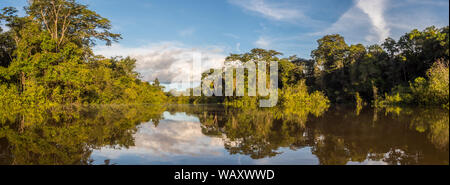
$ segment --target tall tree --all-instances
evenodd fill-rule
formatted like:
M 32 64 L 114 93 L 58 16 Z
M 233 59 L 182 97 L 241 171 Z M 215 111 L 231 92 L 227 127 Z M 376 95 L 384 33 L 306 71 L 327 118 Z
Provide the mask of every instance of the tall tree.
M 49 33 L 51 37 L 56 43 L 56 49 L 58 49 L 66 42 L 71 41 L 86 46 L 90 46 L 95 44 L 95 39 L 105 41 L 107 45 L 111 45 L 112 42 L 121 38 L 120 34 L 110 33 L 111 25 L 109 20 L 98 15 L 95 11 L 89 10 L 87 6 L 78 3 L 74 0 L 30 0 L 30 5 L 26 10 L 29 15 L 40 23 L 43 29 Z
M 318 40 L 318 48 L 312 51 L 312 56 L 318 65 L 322 70 L 319 75 L 316 82 L 320 88 L 325 89 L 328 96 L 333 100 L 340 97 L 341 91 L 339 91 L 343 85 L 343 81 L 345 73 L 344 69 L 346 56 L 348 55 L 348 49 L 349 47 L 342 36 L 337 34 L 333 35 L 328 35 Z

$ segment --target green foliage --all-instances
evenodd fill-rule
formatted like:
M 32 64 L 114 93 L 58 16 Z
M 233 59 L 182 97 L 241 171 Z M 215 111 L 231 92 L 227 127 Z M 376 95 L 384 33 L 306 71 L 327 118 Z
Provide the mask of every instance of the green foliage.
M 301 80 L 297 85 L 289 86 L 282 90 L 280 95 L 281 99 L 281 103 L 283 107 L 293 112 L 302 111 L 308 110 L 306 111 L 311 112 L 316 115 L 320 115 L 328 109 L 330 105 L 330 102 L 326 96 L 321 92 L 317 91 L 310 94 L 304 80 Z
M 339 35 L 328 35 L 318 40 L 318 48 L 310 53 L 314 60 L 314 67 L 306 68 L 310 71 L 305 74 L 313 74 L 314 82 L 316 83 L 311 84 L 312 88 L 324 91 L 333 103 L 345 103 L 353 101 L 353 95 L 359 93 L 362 99 L 367 102 L 375 102 L 379 92 L 380 94 L 390 93 L 393 88 L 400 86 L 404 86 L 420 77 L 430 77 L 426 75 L 432 67 L 434 62 L 440 59 L 448 66 L 449 38 L 449 26 L 441 28 L 429 27 L 422 31 L 414 30 L 404 35 L 397 41 L 388 37 L 382 45 L 374 45 L 366 47 L 360 44 L 350 46 L 346 44 L 344 38 Z M 429 100 L 420 100 L 421 104 L 431 104 L 429 102 L 444 102 L 445 85 L 438 85 L 434 84 L 434 91 L 435 95 L 428 95 Z M 417 81 L 410 90 L 416 90 L 415 95 L 424 94 L 420 88 L 425 87 L 423 82 Z M 437 81 L 438 76 L 449 76 L 442 73 L 442 75 L 435 75 L 435 81 L 439 84 L 445 84 Z M 385 97 L 391 99 L 394 97 Z
M 359 115 L 359 114 L 362 109 L 364 105 L 364 103 L 362 99 L 363 98 L 361 98 L 359 93 L 357 93 L 355 94 L 356 110 L 356 114 Z
M 109 20 L 100 16 L 83 5 L 77 3 L 73 0 L 60 0 L 54 1 L 34 0 L 26 7 L 27 15 L 21 18 L 15 15 L 17 11 L 13 8 L 4 8 L 0 16 L 0 20 L 5 21 L 10 30 L 5 33 L 0 33 L 0 41 L 2 45 L 0 52 L 2 62 L 0 66 L 0 78 L 2 97 L 1 105 L 24 105 L 29 106 L 55 104 L 121 104 L 125 103 L 132 104 L 156 104 L 165 102 L 166 97 L 159 85 L 152 85 L 139 79 L 139 74 L 134 71 L 136 60 L 131 58 L 115 58 L 107 59 L 101 56 L 94 56 L 91 49 L 96 40 L 105 41 L 107 45 L 120 39 L 120 35 L 108 32 L 111 28 Z
M 9 105 L 70 104 L 74 103 L 79 104 L 168 103 L 190 103 L 199 104 L 216 103 L 239 107 L 256 107 L 258 101 L 265 97 L 171 97 L 169 100 L 157 78 L 153 84 L 142 81 L 134 70 L 136 61 L 130 58 L 115 58 L 107 59 L 101 56 L 94 56 L 91 48 L 100 40 L 108 45 L 120 39 L 121 35 L 110 32 L 111 24 L 109 20 L 73 0 L 35 0 L 28 3 L 25 17 L 17 16 L 17 9 L 5 6 L 0 14 L 0 22 L 10 28 L 7 32 L 0 31 L 0 80 L 3 104 Z M 294 57 L 280 58 L 281 52 L 256 48 L 244 54 L 231 54 L 226 59 L 226 64 L 239 60 L 241 65 L 255 61 L 278 62 L 279 74 L 278 89 L 283 98 L 290 100 L 288 107 L 317 106 L 320 111 L 329 104 L 328 100 L 333 103 L 344 103 L 353 102 L 357 94 L 357 104 L 360 108 L 360 102 L 373 102 L 378 105 L 399 104 L 440 105 L 449 108 L 448 95 L 449 26 L 441 28 L 429 27 L 422 31 L 414 30 L 403 35 L 398 41 L 388 37 L 382 45 L 365 46 L 361 44 L 348 45 L 343 37 L 337 34 L 325 36 L 318 40 L 318 48 L 311 52 L 311 60 Z M 245 91 L 248 92 L 249 72 L 245 71 L 244 83 Z M 438 60 L 442 61 L 438 64 L 432 65 Z M 386 96 L 378 98 L 378 94 Z
M 311 69 L 313 62 L 310 60 L 301 59 L 294 56 L 289 58 L 277 58 L 282 53 L 272 50 L 254 49 L 249 52 L 242 54 L 231 54 L 226 60 L 226 64 L 233 62 L 239 61 L 239 65 L 243 65 L 249 62 L 265 61 L 267 63 L 278 62 L 278 90 L 280 97 L 279 105 L 290 108 L 293 111 L 299 112 L 306 108 L 307 112 L 314 110 L 316 115 L 326 110 L 329 106 L 329 100 L 320 92 L 309 93 L 306 84 L 306 79 L 311 79 L 312 73 L 306 74 L 307 69 Z M 244 82 L 245 96 L 217 97 L 189 97 L 191 103 L 197 104 L 220 103 L 230 107 L 252 109 L 257 109 L 260 100 L 267 99 L 267 97 L 257 96 L 248 96 L 247 92 L 249 89 L 248 84 L 249 74 L 246 69 L 244 76 Z M 223 73 L 222 76 L 225 76 L 226 71 L 231 69 L 229 68 L 222 68 Z M 236 85 L 233 89 L 233 93 L 236 94 Z M 233 81 L 236 82 L 236 74 L 234 74 Z M 204 77 L 210 73 L 206 73 L 202 75 Z M 174 101 L 180 101 L 179 97 Z M 226 87 L 224 83 L 222 87 Z M 181 101 L 185 103 L 187 101 Z
M 49 33 L 52 39 L 55 43 L 57 49 L 66 42 L 74 42 L 80 45 L 89 46 L 95 45 L 95 40 L 100 40 L 105 41 L 107 45 L 111 45 L 111 43 L 121 38 L 121 34 L 115 34 L 110 32 L 111 26 L 110 21 L 107 19 L 102 17 L 95 12 L 88 9 L 86 5 L 79 4 L 74 0 L 34 0 L 29 2 L 29 6 L 26 8 L 27 14 L 40 24 L 43 30 Z
M 20 100 L 18 96 L 17 88 L 15 87 L 10 87 L 7 85 L 2 84 L 1 86 L 0 84 L 0 101 L 3 104 L 14 106 L 17 106 L 21 104 Z
M 226 100 L 224 103 L 225 105 L 237 108 L 257 108 L 257 107 L 259 104 L 259 98 L 257 97 L 244 96 L 239 98 L 234 98 L 230 100 Z
M 279 65 L 279 92 L 292 91 L 292 87 L 304 80 L 310 90 L 321 90 L 332 103 L 347 103 L 357 101 L 357 112 L 360 112 L 364 102 L 370 102 L 377 106 L 384 104 L 408 104 L 431 105 L 442 105 L 448 108 L 448 80 L 446 70 L 448 63 L 448 27 L 440 28 L 430 27 L 422 31 L 414 30 L 404 35 L 397 41 L 388 37 L 383 44 L 367 46 L 361 44 L 347 45 L 343 37 L 339 35 L 328 35 L 318 40 L 318 48 L 311 53 L 313 60 L 300 59 L 295 56 L 280 59 L 276 57 L 282 53 L 273 50 L 255 49 L 243 54 L 232 54 L 227 58 L 227 62 L 238 60 L 244 63 L 261 60 L 269 62 L 277 61 Z M 202 97 L 190 102 L 215 103 L 223 103 L 227 105 L 239 107 L 250 107 L 262 97 L 218 97 L 206 98 Z M 432 63 L 438 59 L 442 59 L 438 67 L 433 67 Z M 248 75 L 246 71 L 245 84 L 248 80 Z M 247 84 L 244 91 L 248 91 Z M 317 101 L 319 105 L 324 101 Z M 296 98 L 304 98 L 302 95 Z
M 420 77 L 416 78 L 413 82 L 410 83 L 409 87 L 399 86 L 395 88 L 391 94 L 386 94 L 385 98 L 377 103 L 379 106 L 398 105 L 414 104 L 415 105 L 433 105 L 442 106 L 448 109 L 449 99 L 449 68 L 445 63 L 441 61 L 437 61 L 433 66 L 427 73 L 427 79 Z
M 427 73 L 429 80 L 428 86 L 430 95 L 429 101 L 433 104 L 441 104 L 446 105 L 447 109 L 449 105 L 449 70 L 448 61 L 447 63 L 447 67 L 444 62 L 440 61 L 437 61 Z

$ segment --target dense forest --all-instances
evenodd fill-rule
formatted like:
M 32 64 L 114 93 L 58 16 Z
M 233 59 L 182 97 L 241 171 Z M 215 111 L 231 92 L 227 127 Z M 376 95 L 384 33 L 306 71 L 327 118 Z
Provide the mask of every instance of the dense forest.
M 407 105 L 436 106 L 449 107 L 449 27 L 438 28 L 431 26 L 422 31 L 414 30 L 405 34 L 397 41 L 389 37 L 380 45 L 376 44 L 367 47 L 361 44 L 348 45 L 342 36 L 337 34 L 325 36 L 318 40 L 318 48 L 311 52 L 312 59 L 304 59 L 293 56 L 286 58 L 278 58 L 283 54 L 273 50 L 255 49 L 243 54 L 231 54 L 226 58 L 225 64 L 240 61 L 240 65 L 244 65 L 248 62 L 262 60 L 269 63 L 274 61 L 278 62 L 279 76 L 278 85 L 281 105 L 289 107 L 308 107 L 312 106 L 325 107 L 331 102 L 337 104 L 355 104 L 359 107 L 369 104 L 376 106 Z M 194 103 L 221 103 L 241 107 L 256 105 L 258 100 L 265 97 L 254 97 L 245 96 L 241 97 L 182 97 L 177 100 Z M 229 68 L 222 67 L 223 77 Z M 206 72 L 203 76 L 211 75 L 213 70 Z M 245 81 L 249 81 L 247 75 Z M 246 92 L 249 86 L 246 84 Z
M 99 43 L 104 43 L 108 45 L 121 39 L 121 34 L 111 33 L 111 21 L 73 0 L 32 0 L 26 8 L 26 15 L 22 17 L 17 15 L 17 10 L 11 7 L 5 7 L 0 14 L 0 24 L 4 24 L 9 30 L 0 30 L 0 104 L 9 105 L 78 104 L 159 104 L 168 102 L 177 103 L 218 103 L 241 107 L 256 106 L 258 100 L 265 97 L 173 97 L 168 93 L 164 93 L 158 82 L 151 84 L 142 80 L 135 70 L 136 60 L 128 57 L 107 58 L 93 54 L 92 47 Z M 421 31 L 413 30 L 396 40 L 388 38 L 380 45 L 365 46 L 361 44 L 348 45 L 340 34 L 328 35 L 318 40 L 318 47 L 311 52 L 311 59 L 304 59 L 293 56 L 281 59 L 282 53 L 273 50 L 255 49 L 243 54 L 232 54 L 225 60 L 225 65 L 237 60 L 244 64 L 255 59 L 271 62 L 277 61 L 279 65 L 279 105 L 295 109 L 306 107 L 325 109 L 332 103 L 356 103 L 360 107 L 366 104 L 377 106 L 398 105 L 434 105 L 449 108 L 449 26 L 441 28 L 431 27 Z
M 0 103 L 10 105 L 32 105 L 55 104 L 83 104 L 156 103 L 163 102 L 166 97 L 160 88 L 140 80 L 139 74 L 134 71 L 136 60 L 131 58 L 108 58 L 94 55 L 92 48 L 97 42 L 103 42 L 108 45 L 121 39 L 121 34 L 110 33 L 111 25 L 109 20 L 73 0 L 35 0 L 29 2 L 29 6 L 25 7 L 26 16 L 22 17 L 17 16 L 17 10 L 11 7 L 5 7 L 0 15 L 0 21 L 8 27 L 9 31 L 0 32 Z

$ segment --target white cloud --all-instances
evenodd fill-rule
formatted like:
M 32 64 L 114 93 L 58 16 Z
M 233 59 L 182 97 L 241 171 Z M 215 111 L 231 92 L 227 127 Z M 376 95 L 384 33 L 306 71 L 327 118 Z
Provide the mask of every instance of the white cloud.
M 134 135 L 135 145 L 127 149 L 116 150 L 107 147 L 94 151 L 95 156 L 102 156 L 111 159 L 118 159 L 123 156 L 128 156 L 130 155 L 142 157 L 148 160 L 163 161 L 172 157 L 181 156 L 218 156 L 223 155 L 223 148 L 224 146 L 223 139 L 219 137 L 211 137 L 205 136 L 202 132 L 201 123 L 197 120 L 190 121 L 168 120 L 170 119 L 161 120 L 157 128 L 151 123 L 145 123 L 140 126 L 138 132 Z M 169 116 L 170 117 L 179 116 L 186 117 L 186 114 L 172 115 L 165 111 L 164 117 Z
M 271 44 L 271 42 L 269 38 L 267 37 L 262 36 L 254 43 L 255 45 L 255 46 L 265 49 L 267 49 Z
M 282 20 L 286 21 L 304 18 L 306 18 L 306 16 L 297 8 L 295 8 L 286 4 L 279 3 L 269 2 L 265 0 L 250 0 L 246 1 L 240 0 L 229 0 L 230 3 L 237 5 L 249 11 L 251 11 L 259 14 L 267 18 L 275 20 Z
M 383 13 L 384 11 L 384 0 L 379 1 L 367 0 L 356 0 L 355 5 L 346 12 L 334 23 L 329 27 L 323 31 L 320 31 L 312 34 L 318 36 L 322 36 L 326 34 L 340 34 L 344 36 L 346 40 L 352 43 L 360 42 L 367 43 L 375 43 L 379 42 L 383 40 L 389 36 L 389 29 L 386 24 Z
M 384 17 L 384 13 L 386 8 L 386 4 L 387 0 L 358 0 L 356 6 L 362 10 L 363 12 L 367 14 L 370 19 L 372 25 L 374 30 L 376 33 L 376 38 L 372 39 L 371 37 L 367 37 L 370 38 L 365 40 L 374 41 L 381 41 L 390 36 L 390 30 L 387 26 L 387 25 L 386 21 Z
M 103 46 L 99 46 L 94 49 L 95 54 L 102 55 L 107 57 L 122 56 L 130 56 L 137 59 L 136 71 L 141 73 L 143 76 L 143 80 L 152 81 L 157 78 L 164 83 L 171 83 L 176 82 L 177 79 L 188 79 L 190 75 L 194 75 L 194 79 L 199 79 L 201 75 L 198 69 L 193 69 L 192 65 L 193 63 L 193 53 L 201 53 L 202 58 L 202 70 L 206 70 L 212 68 L 217 68 L 222 66 L 226 56 L 221 48 L 217 47 L 198 48 L 190 47 L 180 43 L 174 42 L 162 42 L 160 43 L 137 47 L 125 47 L 121 45 Z

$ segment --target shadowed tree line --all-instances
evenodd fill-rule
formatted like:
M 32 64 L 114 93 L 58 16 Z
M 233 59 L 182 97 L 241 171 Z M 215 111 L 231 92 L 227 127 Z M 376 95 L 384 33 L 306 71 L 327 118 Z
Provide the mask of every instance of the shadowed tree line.
M 347 102 L 353 100 L 356 95 L 360 96 L 364 101 L 376 103 L 384 98 L 388 98 L 390 94 L 399 93 L 403 95 L 410 93 L 414 96 L 408 100 L 402 99 L 397 102 L 385 101 L 385 103 L 397 103 L 429 105 L 446 105 L 448 108 L 449 94 L 448 80 L 449 42 L 449 26 L 441 28 L 429 27 L 422 31 L 414 30 L 400 37 L 398 41 L 388 37 L 381 45 L 373 45 L 366 47 L 361 44 L 352 45 L 348 45 L 342 36 L 338 35 L 328 35 L 318 40 L 318 48 L 311 53 L 314 60 L 314 66 L 309 78 L 310 85 L 315 88 L 324 90 L 329 98 L 334 102 Z M 413 89 L 418 86 L 421 88 L 429 88 L 428 92 L 423 91 L 419 92 Z M 421 96 L 426 98 L 426 100 L 418 98 Z
M 449 27 L 438 28 L 431 26 L 422 31 L 414 30 L 401 36 L 397 41 L 389 37 L 380 45 L 376 44 L 368 46 L 360 44 L 348 45 L 343 37 L 337 34 L 325 36 L 317 41 L 319 47 L 311 52 L 312 59 L 304 59 L 293 56 L 286 58 L 279 58 L 282 53 L 273 50 L 255 49 L 243 54 L 231 54 L 226 58 L 225 67 L 221 68 L 223 77 L 230 66 L 245 66 L 248 62 L 264 61 L 268 63 L 277 61 L 279 72 L 278 79 L 279 97 L 280 105 L 292 108 L 292 104 L 309 105 L 324 107 L 328 104 L 328 99 L 333 103 L 355 103 L 360 107 L 366 104 L 381 106 L 405 104 L 412 105 L 434 105 L 448 107 L 449 99 Z M 258 100 L 265 97 L 250 97 L 246 94 L 242 97 L 180 97 L 174 101 L 189 103 L 220 103 L 240 107 L 249 107 L 257 105 Z M 245 91 L 248 92 L 249 88 L 247 84 L 250 74 L 246 69 L 245 74 Z M 203 78 L 214 73 L 209 71 L 204 73 Z M 236 74 L 233 79 L 236 83 Z M 225 87 L 224 81 L 221 87 Z

